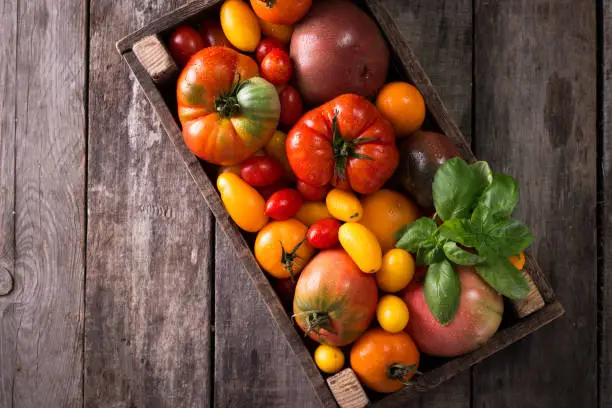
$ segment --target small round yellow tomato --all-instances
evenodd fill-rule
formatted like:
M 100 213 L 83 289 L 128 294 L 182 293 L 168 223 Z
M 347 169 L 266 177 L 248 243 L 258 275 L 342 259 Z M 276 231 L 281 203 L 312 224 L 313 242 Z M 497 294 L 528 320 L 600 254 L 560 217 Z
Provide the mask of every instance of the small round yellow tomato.
M 361 198 L 361 202 L 363 209 L 363 216 L 359 222 L 372 231 L 378 239 L 384 252 L 395 247 L 396 242 L 395 237 L 395 233 L 404 226 L 418 219 L 421 215 L 419 208 L 410 200 L 402 194 L 388 189 L 384 189 L 367 196 Z
M 312 202 L 306 202 L 304 203 L 295 217 L 306 225 L 310 226 L 314 224 L 318 221 L 325 218 L 331 218 L 332 216 L 323 202 Z
M 360 269 L 362 271 L 366 273 L 375 273 L 380 269 L 382 261 L 382 253 L 381 248 L 374 234 L 361 224 L 355 223 L 345 223 L 340 227 L 338 236 L 341 245 Z
M 219 175 L 228 172 L 232 173 L 240 177 L 241 177 L 241 168 L 240 163 L 236 165 L 219 167 L 218 174 Z
M 284 169 L 287 176 L 292 176 L 294 175 L 288 160 L 286 152 L 286 141 L 287 135 L 280 131 L 276 131 L 270 140 L 265 147 L 265 153 L 270 157 L 276 160 L 281 163 Z
M 274 24 L 261 19 L 259 19 L 259 23 L 262 31 L 264 35 L 274 38 L 280 41 L 281 43 L 286 44 L 290 42 L 293 32 L 294 28 L 292 25 Z
M 226 0 L 221 8 L 220 17 L 222 29 L 225 35 L 232 45 L 241 51 L 250 52 L 254 52 L 260 41 L 261 35 L 261 30 L 258 19 L 252 10 L 249 5 L 240 0 Z
M 525 257 L 523 252 L 521 252 L 518 257 L 516 256 L 510 256 L 509 260 L 514 266 L 514 267 L 520 271 L 524 268 L 525 262 Z
M 242 229 L 249 232 L 257 232 L 268 222 L 268 218 L 265 214 L 265 201 L 258 191 L 249 185 L 237 175 L 228 171 L 219 175 L 217 181 L 217 187 L 220 193 L 222 201 L 229 214 L 236 224 Z
M 354 193 L 335 188 L 331 190 L 326 197 L 326 204 L 329 211 L 334 218 L 346 222 L 357 222 L 362 219 L 363 211 L 362 205 Z
M 406 326 L 409 320 L 409 312 L 408 308 L 403 300 L 397 296 L 393 295 L 384 295 L 379 301 L 376 312 L 378 322 L 382 329 L 391 333 L 397 333 L 403 330 Z
M 258 233 L 254 248 L 255 257 L 262 268 L 271 275 L 279 279 L 294 278 L 298 275 L 313 255 L 314 250 L 307 240 L 306 236 L 308 229 L 304 224 L 297 220 L 293 219 L 282 221 L 274 221 L 268 224 Z
M 324 344 L 320 344 L 315 351 L 314 356 L 315 363 L 316 363 L 320 370 L 328 374 L 333 374 L 339 371 L 344 367 L 345 359 L 344 355 L 341 350 L 337 347 L 332 346 Z
M 396 248 L 388 251 L 383 256 L 381 269 L 376 274 L 376 278 L 378 286 L 382 291 L 390 293 L 396 292 L 401 290 L 407 286 L 413 278 L 415 270 L 415 263 L 412 255 L 403 249 Z

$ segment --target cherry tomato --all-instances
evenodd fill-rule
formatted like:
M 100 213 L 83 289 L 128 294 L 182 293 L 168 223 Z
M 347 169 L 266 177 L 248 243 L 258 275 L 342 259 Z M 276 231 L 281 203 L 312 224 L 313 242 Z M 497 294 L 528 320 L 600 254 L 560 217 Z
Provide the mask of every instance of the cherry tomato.
M 245 3 L 240 0 L 226 0 L 221 7 L 220 14 L 221 25 L 224 33 L 233 46 L 242 51 L 247 52 L 253 52 L 256 48 L 260 41 L 261 35 L 261 30 L 258 19 L 250 7 Z
M 230 48 L 234 48 L 223 32 L 219 19 L 210 18 L 205 20 L 200 24 L 199 31 L 204 43 L 204 47 L 219 46 L 224 46 Z
M 354 222 L 349 222 L 342 225 L 339 230 L 339 240 L 341 245 L 353 260 L 360 270 L 366 273 L 375 273 L 381 268 L 382 262 L 382 253 L 380 245 L 374 234 L 362 225 Z
M 344 367 L 345 361 L 344 355 L 340 348 L 321 343 L 316 349 L 314 355 L 314 359 L 316 364 L 320 370 L 328 374 L 333 374 L 339 371 Z
M 234 173 L 226 172 L 218 176 L 217 185 L 223 203 L 229 214 L 236 224 L 242 229 L 249 232 L 258 232 L 268 221 L 268 217 L 264 214 L 265 205 L 265 201 L 257 191 Z
M 324 200 L 326 196 L 330 189 L 330 186 L 314 186 L 306 183 L 298 179 L 297 184 L 297 188 L 300 193 L 305 200 L 312 201 L 320 201 Z
M 205 44 L 200 34 L 194 28 L 187 26 L 179 26 L 173 31 L 168 44 L 171 55 L 180 67 L 184 67 L 192 56 L 198 51 L 204 48 Z
M 382 261 L 381 269 L 376 274 L 377 283 L 380 289 L 385 292 L 391 293 L 399 291 L 405 288 L 413 278 L 415 271 L 415 263 L 411 254 L 404 250 L 399 248 L 393 248 L 384 254 Z
M 274 38 L 285 44 L 289 43 L 291 39 L 294 29 L 293 25 L 273 24 L 259 18 L 259 24 L 261 28 L 262 33 L 267 36 Z
M 409 320 L 409 310 L 404 300 L 397 296 L 393 295 L 385 295 L 379 299 L 376 312 L 378 322 L 382 329 L 390 333 L 397 333 L 403 330 L 406 326 Z
M 277 39 L 271 37 L 267 37 L 262 39 L 257 47 L 255 52 L 256 54 L 256 61 L 260 64 L 269 53 L 275 49 L 281 49 L 287 53 L 287 47 Z
M 361 218 L 363 214 L 363 208 L 358 198 L 351 192 L 335 188 L 328 193 L 326 197 L 326 204 L 329 211 L 336 219 L 346 222 L 358 222 Z
M 290 80 L 292 73 L 292 63 L 286 52 L 281 49 L 277 48 L 267 54 L 261 63 L 261 76 L 274 85 L 281 85 L 286 83 Z
M 249 185 L 257 187 L 267 186 L 272 184 L 279 180 L 284 173 L 283 167 L 275 160 L 265 156 L 253 156 L 242 163 L 241 172 L 241 176 Z
M 292 85 L 287 85 L 280 91 L 279 95 L 281 106 L 281 110 L 280 123 L 289 126 L 293 126 L 301 117 L 303 113 L 303 104 L 302 99 L 298 91 Z
M 288 159 L 286 155 L 286 141 L 287 135 L 282 132 L 277 130 L 272 137 L 265 147 L 265 154 L 270 157 L 278 161 L 282 165 L 285 170 L 285 175 L 290 178 L 294 178 L 295 177 L 291 168 L 289 164 Z
M 267 200 L 265 210 L 266 215 L 276 220 L 282 221 L 294 217 L 300 209 L 303 203 L 302 197 L 296 189 L 288 188 L 276 192 Z
M 292 183 L 288 180 L 284 178 L 282 178 L 272 184 L 265 186 L 256 188 L 257 190 L 262 196 L 266 201 L 276 192 L 291 187 Z
M 332 216 L 323 202 L 309 202 L 304 203 L 297 214 L 295 218 L 303 222 L 305 225 L 310 226 L 314 224 L 321 219 L 333 217 Z
M 309 228 L 307 235 L 308 240 L 312 246 L 318 249 L 325 249 L 333 247 L 339 242 L 338 236 L 338 232 L 341 226 L 340 222 L 333 218 L 326 218 L 318 221 Z
M 509 261 L 514 265 L 516 269 L 521 270 L 524 268 L 525 262 L 525 257 L 523 252 L 521 252 L 518 257 L 516 256 L 510 256 Z

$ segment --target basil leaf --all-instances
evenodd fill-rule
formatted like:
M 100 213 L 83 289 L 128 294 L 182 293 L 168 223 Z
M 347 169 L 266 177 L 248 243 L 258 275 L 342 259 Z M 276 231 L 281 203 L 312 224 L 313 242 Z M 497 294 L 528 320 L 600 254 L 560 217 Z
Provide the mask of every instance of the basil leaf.
M 401 230 L 403 234 L 398 240 L 396 244 L 396 248 L 401 248 L 410 252 L 417 252 L 418 249 L 424 247 L 431 247 L 435 246 L 435 242 L 432 237 L 435 232 L 437 227 L 434 221 L 426 217 L 422 217 L 414 222 L 409 224 Z
M 515 220 L 507 219 L 498 222 L 492 226 L 482 235 L 480 240 L 476 246 L 481 254 L 488 258 L 487 254 L 494 253 L 501 257 L 507 257 L 518 254 L 523 251 L 533 242 L 534 238 L 529 231 L 528 227 Z
M 419 249 L 416 253 L 416 263 L 419 265 L 429 265 L 440 262 L 445 260 L 446 258 L 445 254 L 442 248 L 437 246 L 427 248 L 423 248 Z
M 482 183 L 482 176 L 471 168 L 465 161 L 460 158 L 456 157 L 447 161 L 437 170 L 432 187 L 433 197 L 435 209 L 442 220 L 448 220 L 468 217 L 477 199 L 486 186 Z
M 518 201 L 518 185 L 515 179 L 509 176 L 501 174 L 494 174 L 492 182 L 484 191 L 480 197 L 471 218 L 472 222 L 475 226 L 485 226 L 500 219 L 509 217 L 514 210 Z
M 528 283 L 519 270 L 517 270 L 507 258 L 497 257 L 492 257 L 482 264 L 476 265 L 475 267 L 479 275 L 491 286 L 503 295 L 513 300 L 518 300 L 522 299 L 528 295 L 530 288 Z
M 459 305 L 461 290 L 461 284 L 458 275 L 449 262 L 445 260 L 444 261 L 432 264 L 429 267 L 425 279 L 423 290 L 426 303 L 431 313 L 439 323 L 445 326 L 452 321 L 458 309 Z
M 439 227 L 439 235 L 440 239 L 448 240 L 457 242 L 465 246 L 474 247 L 478 244 L 478 237 L 471 228 L 469 221 L 462 219 L 457 219 L 446 221 Z
M 476 178 L 480 184 L 482 189 L 481 192 L 492 183 L 493 179 L 493 173 L 489 166 L 487 162 L 483 161 L 478 161 L 470 165 L 470 166 Z
M 461 248 L 454 242 L 447 242 L 443 247 L 444 253 L 449 260 L 454 263 L 460 265 L 474 265 L 483 262 L 485 259 L 478 255 L 467 251 Z

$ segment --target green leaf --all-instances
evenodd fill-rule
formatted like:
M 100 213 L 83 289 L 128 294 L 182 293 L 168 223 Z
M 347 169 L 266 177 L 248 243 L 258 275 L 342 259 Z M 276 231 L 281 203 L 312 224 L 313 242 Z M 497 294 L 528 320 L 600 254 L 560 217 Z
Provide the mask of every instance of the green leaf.
M 438 246 L 431 247 L 425 248 L 420 248 L 416 253 L 416 263 L 419 265 L 429 265 L 443 261 L 447 258 L 446 257 L 442 248 Z
M 509 176 L 501 174 L 494 174 L 492 182 L 484 191 L 480 197 L 472 215 L 472 223 L 476 226 L 486 226 L 500 219 L 509 217 L 514 210 L 518 201 L 518 185 L 515 179 Z
M 454 241 L 468 247 L 475 247 L 478 243 L 478 237 L 471 228 L 469 221 L 464 219 L 457 219 L 446 221 L 439 227 L 439 239 Z
M 441 219 L 445 221 L 448 220 L 468 217 L 475 204 L 476 200 L 481 194 L 486 186 L 486 182 L 481 164 L 473 168 L 460 158 L 456 157 L 447 161 L 437 170 L 432 187 L 434 204 L 437 212 Z
M 506 219 L 496 223 L 488 229 L 485 233 L 480 236 L 480 240 L 476 246 L 480 253 L 488 257 L 487 254 L 494 253 L 499 256 L 503 257 L 507 257 L 518 254 L 523 251 L 533 242 L 534 238 L 529 231 L 528 227 L 516 220 Z
M 497 257 L 492 257 L 482 264 L 476 265 L 476 269 L 479 275 L 491 286 L 503 295 L 513 300 L 518 300 L 522 299 L 528 295 L 530 288 L 528 283 L 519 270 L 517 270 L 507 258 Z
M 414 222 L 409 224 L 399 231 L 397 231 L 402 233 L 396 244 L 396 248 L 401 248 L 410 252 L 416 252 L 420 248 L 432 247 L 435 246 L 435 241 L 432 236 L 435 232 L 437 227 L 433 220 L 426 217 L 422 217 Z
M 493 179 L 493 173 L 489 166 L 488 162 L 482 161 L 478 161 L 470 165 L 471 168 L 482 189 L 482 191 L 492 183 Z
M 445 260 L 441 262 L 435 263 L 429 266 L 425 279 L 423 290 L 426 303 L 430 311 L 437 321 L 444 326 L 450 323 L 453 319 L 458 309 L 459 305 L 461 290 L 461 284 L 458 275 L 449 262 Z
M 467 251 L 461 248 L 454 242 L 447 242 L 443 247 L 444 253 L 449 260 L 454 263 L 460 265 L 474 265 L 483 262 L 484 258 L 476 254 Z

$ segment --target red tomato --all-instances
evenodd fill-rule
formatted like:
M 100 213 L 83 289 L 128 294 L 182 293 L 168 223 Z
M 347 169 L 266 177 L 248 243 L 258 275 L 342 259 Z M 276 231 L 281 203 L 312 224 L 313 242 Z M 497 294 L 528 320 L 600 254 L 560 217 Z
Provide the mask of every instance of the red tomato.
M 171 55 L 180 67 L 184 67 L 192 56 L 198 51 L 204 48 L 205 46 L 204 42 L 198 31 L 191 27 L 187 26 L 179 26 L 173 31 L 168 44 Z
M 289 126 L 293 126 L 301 118 L 303 111 L 303 106 L 302 99 L 298 91 L 292 85 L 286 85 L 279 94 L 281 106 L 281 110 L 280 123 Z
M 291 188 L 287 188 L 276 192 L 267 200 L 265 208 L 265 214 L 276 220 L 283 221 L 295 216 L 301 208 L 303 201 L 301 196 L 297 190 Z
M 284 173 L 284 170 L 280 164 L 274 159 L 264 156 L 254 156 L 244 161 L 241 167 L 241 177 L 251 186 L 259 187 L 271 185 L 280 179 Z
M 360 96 L 352 94 L 344 94 L 305 114 L 291 130 L 286 141 L 286 151 L 290 165 L 298 179 L 315 186 L 325 186 L 329 184 L 342 189 L 349 189 L 362 194 L 370 194 L 380 189 L 394 172 L 399 162 L 399 153 L 395 143 L 395 135 L 392 125 L 380 113 L 372 103 Z
M 333 247 L 339 242 L 338 233 L 341 223 L 337 220 L 333 218 L 326 218 L 318 221 L 310 227 L 307 233 L 307 237 L 310 244 L 317 249 L 325 249 Z
M 292 73 L 292 63 L 286 52 L 278 48 L 269 52 L 265 57 L 261 63 L 261 67 L 260 72 L 262 77 L 275 85 L 281 85 L 286 83 L 290 80 Z
M 262 39 L 257 47 L 255 52 L 256 54 L 256 58 L 257 62 L 261 64 L 264 59 L 269 53 L 275 49 L 281 49 L 287 53 L 287 49 L 285 45 L 278 40 L 274 38 L 270 37 L 265 37 L 267 38 Z
M 274 281 L 273 286 L 281 302 L 286 309 L 290 310 L 293 303 L 294 296 L 297 283 L 297 279 L 285 278 L 287 279 L 279 279 Z
M 314 186 L 304 182 L 298 179 L 297 184 L 297 188 L 305 200 L 310 201 L 322 201 L 327 195 L 330 190 L 330 186 Z
M 234 48 L 225 35 L 221 27 L 219 19 L 212 18 L 204 20 L 200 25 L 199 30 L 202 37 L 205 47 L 216 46 L 224 46 L 230 48 Z
M 288 180 L 283 177 L 274 183 L 269 185 L 257 188 L 258 191 L 263 198 L 267 200 L 275 193 L 280 190 L 292 187 L 292 183 Z

